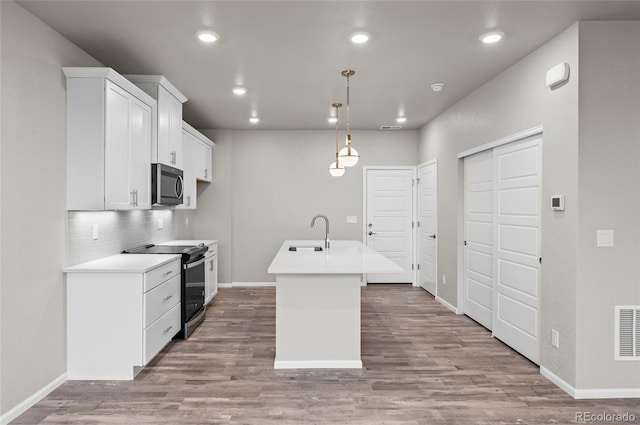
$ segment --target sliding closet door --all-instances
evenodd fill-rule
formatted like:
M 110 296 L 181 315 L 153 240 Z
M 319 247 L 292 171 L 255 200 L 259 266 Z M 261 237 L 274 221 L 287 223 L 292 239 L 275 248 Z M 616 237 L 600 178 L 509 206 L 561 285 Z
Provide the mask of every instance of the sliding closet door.
M 540 299 L 540 271 L 541 231 L 540 231 L 542 139 L 539 135 L 509 144 L 494 149 L 494 262 L 493 335 L 498 338 L 535 363 L 539 363 L 540 349 L 539 323 Z
M 464 216 L 465 248 L 464 303 L 463 307 L 464 313 L 487 328 L 492 330 L 493 276 L 493 210 L 494 198 L 493 175 L 494 171 L 493 158 L 493 149 L 475 154 L 464 159 L 464 203 L 465 211 Z

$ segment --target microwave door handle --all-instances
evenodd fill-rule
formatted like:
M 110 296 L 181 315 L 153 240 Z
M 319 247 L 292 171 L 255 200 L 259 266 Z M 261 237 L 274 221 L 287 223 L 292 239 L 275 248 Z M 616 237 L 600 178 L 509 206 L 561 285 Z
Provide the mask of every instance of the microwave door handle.
M 182 176 L 178 176 L 178 179 L 176 180 L 175 189 L 176 197 L 180 199 L 182 198 L 183 192 L 183 178 Z

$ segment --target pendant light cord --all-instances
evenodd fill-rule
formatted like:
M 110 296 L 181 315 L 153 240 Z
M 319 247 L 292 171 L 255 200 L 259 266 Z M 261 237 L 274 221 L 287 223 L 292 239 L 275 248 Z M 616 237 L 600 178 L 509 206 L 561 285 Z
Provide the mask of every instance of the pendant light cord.
M 336 169 L 339 168 L 339 160 L 338 156 L 339 148 L 339 107 L 342 105 L 339 103 L 334 103 L 333 106 L 335 107 L 336 129 L 335 149 L 335 153 Z

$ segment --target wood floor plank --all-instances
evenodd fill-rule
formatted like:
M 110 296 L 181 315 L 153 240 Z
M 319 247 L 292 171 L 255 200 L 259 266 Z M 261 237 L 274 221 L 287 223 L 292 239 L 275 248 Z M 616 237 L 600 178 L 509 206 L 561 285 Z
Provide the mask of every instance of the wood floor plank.
M 637 400 L 574 400 L 539 374 L 539 368 L 491 336 L 490 332 L 466 317 L 453 314 L 422 290 L 406 285 L 370 285 L 362 289 L 362 370 L 274 370 L 275 344 L 275 288 L 222 288 L 207 312 L 205 320 L 189 340 L 172 342 L 132 381 L 68 381 L 11 424 L 155 424 L 229 424 L 266 425 L 329 424 L 362 425 L 576 424 L 576 412 L 633 413 L 640 420 L 640 407 Z

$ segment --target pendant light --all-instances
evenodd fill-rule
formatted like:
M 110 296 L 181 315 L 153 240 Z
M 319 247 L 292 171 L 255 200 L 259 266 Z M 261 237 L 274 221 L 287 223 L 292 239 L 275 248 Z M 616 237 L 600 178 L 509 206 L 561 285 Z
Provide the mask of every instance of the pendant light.
M 357 151 L 353 148 L 351 144 L 350 123 L 350 111 L 349 107 L 350 103 L 349 93 L 350 85 L 349 86 L 350 77 L 354 75 L 356 71 L 350 70 L 345 70 L 340 73 L 347 78 L 347 101 L 346 105 L 347 113 L 347 125 L 346 146 L 342 148 L 339 152 L 338 156 L 340 160 L 342 165 L 346 167 L 351 167 L 357 164 L 359 159 L 359 155 Z
M 336 128 L 335 151 L 335 161 L 329 165 L 329 171 L 332 176 L 337 177 L 344 175 L 345 171 L 345 167 L 340 161 L 338 156 L 339 142 L 338 134 L 339 128 L 338 109 L 343 105 L 340 103 L 333 103 L 332 105 L 335 109 Z

